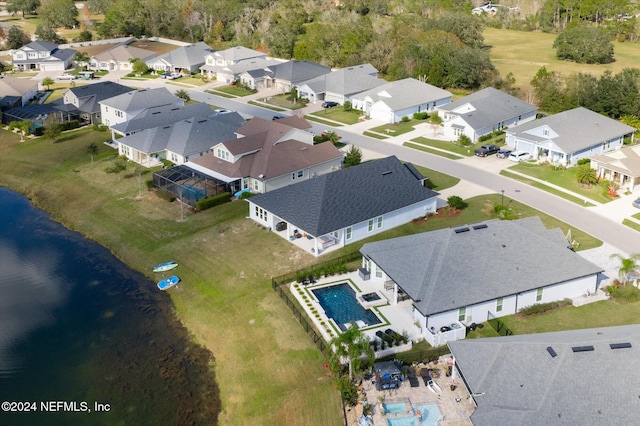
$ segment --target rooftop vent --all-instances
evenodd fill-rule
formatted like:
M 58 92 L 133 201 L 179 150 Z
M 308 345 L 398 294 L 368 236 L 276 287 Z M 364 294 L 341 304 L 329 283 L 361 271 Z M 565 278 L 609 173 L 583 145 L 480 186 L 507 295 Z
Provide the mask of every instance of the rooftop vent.
M 302 151 L 308 150 L 308 148 L 306 147 L 301 148 Z
M 616 343 L 610 344 L 610 348 L 613 349 L 631 348 L 632 347 L 631 343 L 626 342 L 624 343 Z
M 385 175 L 388 175 L 392 173 L 392 171 L 386 171 L 382 173 L 383 177 Z
M 152 115 L 160 114 L 162 112 L 159 111 L 155 111 L 157 112 L 153 112 Z
M 205 119 L 201 120 L 200 120 L 196 123 L 203 123 L 208 121 Z
M 553 358 L 557 356 L 557 354 L 554 349 L 550 346 L 549 345 L 546 349 L 547 351 L 551 356 Z
M 575 352 L 581 352 L 594 351 L 594 347 L 592 346 L 575 346 L 577 347 L 572 347 L 572 351 Z
M 167 126 L 163 126 L 163 129 L 168 129 L 172 126 L 169 125 L 165 125 Z
M 181 108 L 175 107 L 177 108 L 172 108 L 171 111 L 176 111 L 180 109 Z
M 454 230 L 454 232 L 457 234 L 467 232 L 471 230 L 468 228 L 459 228 Z
M 474 225 L 473 228 L 475 230 L 485 229 L 489 227 L 488 226 L 487 224 L 481 224 L 477 225 Z

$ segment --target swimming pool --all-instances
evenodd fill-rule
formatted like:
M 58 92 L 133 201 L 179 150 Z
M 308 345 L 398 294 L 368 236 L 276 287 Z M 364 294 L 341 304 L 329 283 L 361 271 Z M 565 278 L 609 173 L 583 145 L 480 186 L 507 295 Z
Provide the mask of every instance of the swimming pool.
M 406 413 L 410 411 L 410 406 L 409 408 L 408 404 L 403 401 L 398 401 L 396 402 L 391 402 L 383 403 L 383 406 L 385 413 Z
M 414 413 L 420 412 L 422 416 L 422 421 L 420 421 L 418 415 L 397 417 L 390 417 L 386 419 L 389 426 L 437 426 L 438 422 L 441 418 L 441 414 L 436 404 L 420 404 L 418 405 L 413 405 Z M 400 404 L 405 404 L 404 402 L 400 402 Z
M 355 292 L 348 283 L 344 283 L 312 290 L 328 317 L 333 319 L 340 328 L 344 330 L 347 323 L 361 321 L 368 326 L 383 323 L 372 310 L 367 310 L 362 307 L 357 300 Z

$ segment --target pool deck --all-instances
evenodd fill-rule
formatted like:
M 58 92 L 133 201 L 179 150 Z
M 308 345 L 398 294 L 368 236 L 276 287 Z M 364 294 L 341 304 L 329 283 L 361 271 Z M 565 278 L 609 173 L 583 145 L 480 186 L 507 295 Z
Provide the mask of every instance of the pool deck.
M 381 415 L 378 397 L 382 397 L 384 402 L 402 401 L 409 399 L 413 405 L 433 404 L 437 405 L 441 414 L 442 418 L 438 425 L 443 426 L 471 426 L 470 415 L 476 409 L 460 379 L 454 379 L 450 377 L 446 377 L 442 368 L 440 377 L 433 380 L 443 389 L 440 398 L 429 390 L 420 377 L 420 386 L 411 388 L 408 381 L 403 382 L 398 389 L 378 391 L 371 380 L 362 382 L 361 391 L 365 392 L 368 403 L 374 404 L 372 417 L 374 426 L 387 426 L 387 417 L 402 416 L 407 414 L 397 414 Z M 358 419 L 362 414 L 362 403 L 347 411 L 348 426 L 358 426 Z M 437 368 L 436 364 L 418 364 L 416 369 L 419 375 L 420 368 Z M 449 390 L 452 383 L 456 383 L 457 387 L 454 391 Z M 444 368 L 444 363 L 440 362 L 440 367 Z M 459 398 L 459 402 L 455 401 Z

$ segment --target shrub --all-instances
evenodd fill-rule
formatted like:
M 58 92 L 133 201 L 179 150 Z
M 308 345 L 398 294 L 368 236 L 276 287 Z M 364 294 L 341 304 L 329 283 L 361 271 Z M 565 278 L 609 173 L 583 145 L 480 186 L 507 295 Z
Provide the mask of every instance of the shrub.
M 409 122 L 410 120 L 411 119 L 407 116 L 403 116 L 401 119 L 402 122 L 405 123 Z
M 62 130 L 64 131 L 79 128 L 80 126 L 80 124 L 78 120 L 73 120 L 66 122 L 62 123 Z
M 241 199 L 245 199 L 258 195 L 250 192 L 243 192 L 240 196 L 239 198 Z
M 118 173 L 127 169 L 127 164 L 126 160 L 120 159 L 119 157 L 119 159 L 115 161 L 113 165 L 106 168 L 105 167 L 105 172 L 110 174 L 111 173 Z
M 563 307 L 572 305 L 572 301 L 569 299 L 563 299 L 563 300 L 546 303 L 536 304 L 519 309 L 519 314 L 523 316 L 529 316 L 544 313 L 549 311 L 558 309 Z
M 457 196 L 451 196 L 447 198 L 447 201 L 448 205 L 454 208 L 462 210 L 468 206 L 468 203 L 464 202 L 464 201 L 461 197 Z
M 95 124 L 94 123 L 93 128 L 94 131 L 105 132 L 107 131 L 108 127 L 102 124 Z
M 425 120 L 429 118 L 429 114 L 427 112 L 423 111 L 424 112 L 417 112 L 413 114 L 413 118 L 417 120 Z
M 146 180 L 145 183 L 146 188 L 149 190 L 153 188 L 153 180 Z
M 631 303 L 636 302 L 640 300 L 640 290 L 632 286 L 622 286 L 613 285 L 606 287 L 606 291 L 610 294 L 611 298 L 620 303 Z
M 346 111 L 351 111 L 352 109 L 352 103 L 350 101 L 346 101 L 343 105 L 343 110 Z
M 201 211 L 227 202 L 231 200 L 232 195 L 230 192 L 226 192 L 217 195 L 199 200 L 196 203 L 196 210 Z
M 578 166 L 590 164 L 591 160 L 588 158 L 582 158 L 578 160 L 577 163 Z
M 163 189 L 158 189 L 156 192 L 157 196 L 169 202 L 173 202 L 176 200 L 176 196 L 172 193 Z
M 460 145 L 463 146 L 468 146 L 472 144 L 472 142 L 470 138 L 466 135 L 462 134 L 462 136 L 461 134 L 456 142 Z

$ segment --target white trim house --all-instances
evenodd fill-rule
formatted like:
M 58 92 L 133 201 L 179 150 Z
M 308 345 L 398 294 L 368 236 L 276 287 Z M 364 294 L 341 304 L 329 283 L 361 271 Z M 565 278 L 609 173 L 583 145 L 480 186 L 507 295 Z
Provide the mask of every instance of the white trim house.
M 293 230 L 313 241 L 312 254 L 318 256 L 329 246 L 341 247 L 409 222 L 414 219 L 436 211 L 437 193 L 424 186 L 424 178 L 410 163 L 402 164 L 395 155 L 326 174 L 247 199 L 250 205 L 250 218 L 267 228 L 278 231 L 276 224 L 286 222 L 288 231 L 280 235 L 289 239 Z
M 535 120 L 537 111 L 537 107 L 494 88 L 489 87 L 450 103 L 438 107 L 438 114 L 443 119 L 444 135 L 448 140 L 457 140 L 462 134 L 467 136 L 475 143 L 479 137 L 492 132 Z
M 363 255 L 363 264 L 372 279 L 382 281 L 398 295 L 405 294 L 412 300 L 414 308 L 414 321 L 420 326 L 422 334 L 429 343 L 435 346 L 444 344 L 449 340 L 464 338 L 457 330 L 473 323 L 486 322 L 489 316 L 497 317 L 516 314 L 522 307 L 576 297 L 597 291 L 602 269 L 584 259 L 569 248 L 566 238 L 559 229 L 547 230 L 537 216 L 513 221 L 494 220 L 473 225 L 435 231 L 366 244 L 359 250 Z M 451 332 L 442 327 L 449 327 Z
M 159 87 L 161 88 L 133 90 L 127 93 L 106 99 L 99 102 L 101 111 L 102 123 L 110 127 L 130 120 L 148 108 L 170 105 L 177 107 L 184 107 L 184 100 L 170 93 L 168 89 L 164 87 Z
M 578 107 L 506 130 L 506 143 L 517 150 L 528 152 L 535 158 L 555 164 L 567 166 L 575 165 L 578 160 L 601 154 L 619 149 L 623 146 L 625 137 L 633 141 L 634 128 L 582 107 Z
M 386 81 L 377 77 L 378 70 L 370 64 L 365 64 L 339 69 L 334 71 L 306 81 L 296 86 L 299 97 L 308 99 L 313 103 L 320 101 L 332 101 L 343 104 L 357 94 L 388 83 Z

